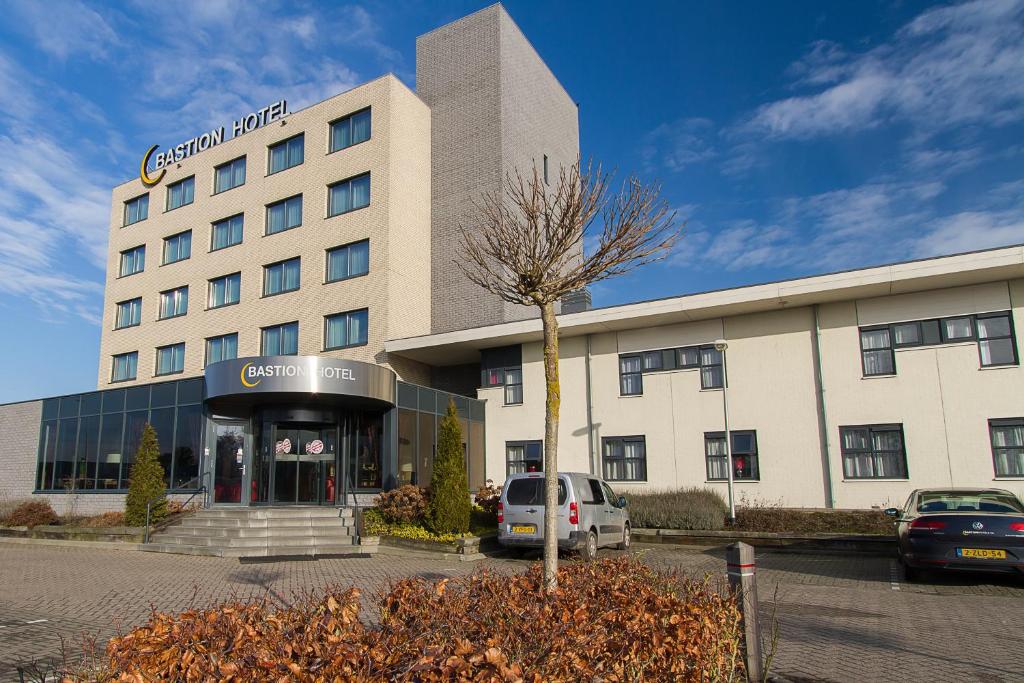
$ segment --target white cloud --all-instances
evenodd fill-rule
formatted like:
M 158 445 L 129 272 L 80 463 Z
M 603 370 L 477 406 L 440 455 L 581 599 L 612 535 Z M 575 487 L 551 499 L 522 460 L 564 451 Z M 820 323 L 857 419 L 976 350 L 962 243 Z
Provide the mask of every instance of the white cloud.
M 710 139 L 715 133 L 714 125 L 710 120 L 703 118 L 684 118 L 671 123 L 662 124 L 645 135 L 642 144 L 642 153 L 645 164 L 649 169 L 663 167 L 673 172 L 678 172 L 689 166 L 714 158 L 717 153 Z
M 42 2 L 31 0 L 17 0 L 5 6 L 14 15 L 9 19 L 10 25 L 24 32 L 41 50 L 62 61 L 74 56 L 83 55 L 95 59 L 105 59 L 113 48 L 121 43 L 118 34 L 100 13 L 77 0 L 49 0 Z
M 1024 244 L 1024 209 L 1002 211 L 965 211 L 934 221 L 925 234 L 910 243 L 910 253 L 914 256 L 923 257 L 971 251 L 1014 244 Z

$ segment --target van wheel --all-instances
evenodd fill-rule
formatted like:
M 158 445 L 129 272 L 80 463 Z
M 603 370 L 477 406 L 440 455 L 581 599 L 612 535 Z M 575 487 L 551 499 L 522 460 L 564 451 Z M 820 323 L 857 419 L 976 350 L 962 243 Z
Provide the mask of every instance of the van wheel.
M 631 534 L 630 527 L 627 523 L 624 527 L 623 537 L 623 541 L 617 545 L 617 549 L 625 551 L 630 549 L 631 541 Z
M 583 546 L 580 551 L 583 560 L 589 562 L 596 559 L 598 546 L 598 541 L 596 533 L 591 530 L 588 533 Z

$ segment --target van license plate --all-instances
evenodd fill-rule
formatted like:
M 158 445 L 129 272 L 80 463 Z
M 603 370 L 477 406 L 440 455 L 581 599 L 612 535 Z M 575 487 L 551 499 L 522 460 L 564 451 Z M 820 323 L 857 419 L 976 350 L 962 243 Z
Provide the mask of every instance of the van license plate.
M 1005 550 L 999 549 L 985 549 L 957 548 L 957 555 L 961 557 L 981 559 L 1006 559 L 1007 555 Z
M 511 528 L 511 532 L 515 534 L 533 534 L 535 531 L 535 525 L 513 525 Z

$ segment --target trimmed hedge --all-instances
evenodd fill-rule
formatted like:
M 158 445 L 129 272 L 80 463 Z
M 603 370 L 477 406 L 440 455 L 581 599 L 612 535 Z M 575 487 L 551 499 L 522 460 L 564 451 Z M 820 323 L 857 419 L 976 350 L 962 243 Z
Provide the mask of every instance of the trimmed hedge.
M 727 504 L 715 490 L 694 487 L 670 491 L 661 491 L 626 494 L 631 524 L 636 528 L 650 528 L 696 530 L 720 530 L 724 528 L 728 510 Z
M 894 535 L 894 521 L 879 510 L 805 510 L 772 506 L 749 506 L 738 508 L 736 523 L 732 528 L 741 531 L 766 532 L 854 534 L 879 535 Z

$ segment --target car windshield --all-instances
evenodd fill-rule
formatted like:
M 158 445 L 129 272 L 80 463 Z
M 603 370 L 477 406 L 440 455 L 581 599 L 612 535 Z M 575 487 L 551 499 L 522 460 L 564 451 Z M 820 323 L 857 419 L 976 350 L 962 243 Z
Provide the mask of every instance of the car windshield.
M 512 480 L 508 485 L 506 496 L 506 500 L 509 505 L 544 505 L 544 479 L 540 477 L 522 478 Z M 559 478 L 558 503 L 559 507 L 565 503 L 567 496 L 566 487 L 563 480 Z
M 1023 513 L 1024 508 L 1014 496 L 1006 493 L 975 491 L 937 491 L 920 493 L 917 502 L 917 511 L 921 513 L 946 512 Z

